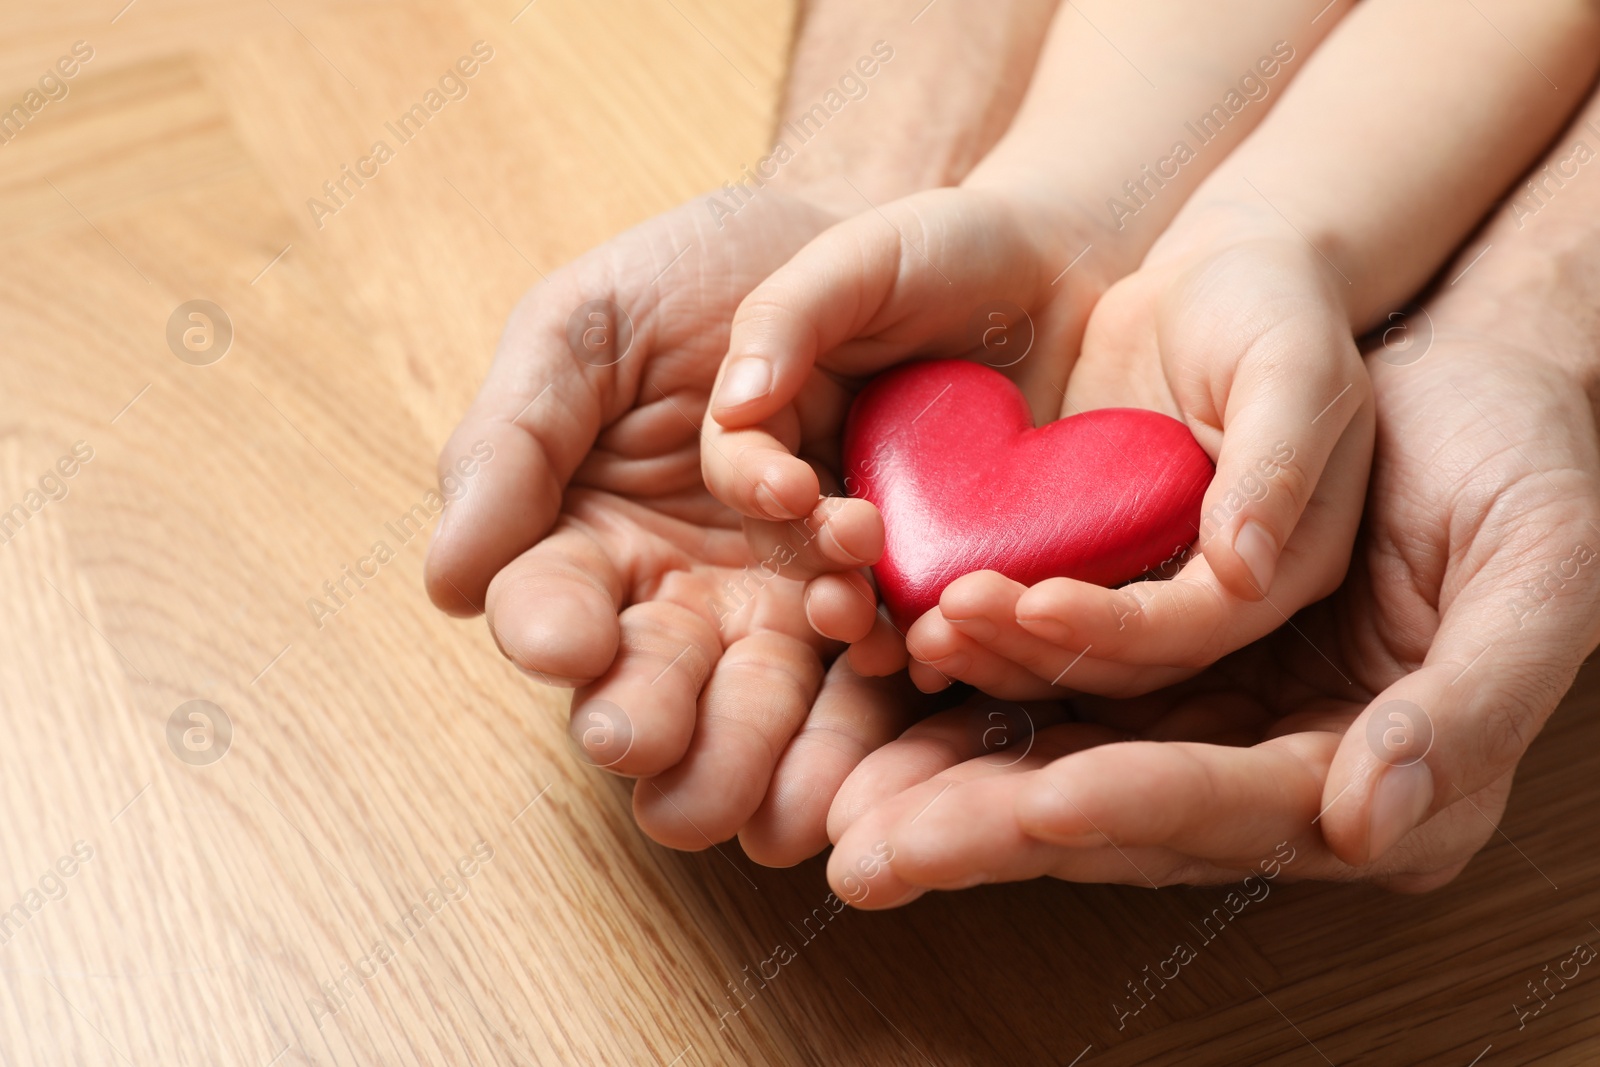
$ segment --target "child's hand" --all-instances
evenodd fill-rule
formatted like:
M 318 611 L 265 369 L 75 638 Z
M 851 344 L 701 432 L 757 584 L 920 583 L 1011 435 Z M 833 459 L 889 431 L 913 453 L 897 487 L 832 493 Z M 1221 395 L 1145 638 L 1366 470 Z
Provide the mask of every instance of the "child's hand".
M 890 673 L 906 665 L 903 638 L 877 604 L 865 567 L 877 562 L 883 547 L 882 518 L 867 501 L 819 497 L 822 489 L 838 490 L 838 440 L 855 389 L 871 375 L 911 356 L 968 356 L 984 360 L 1018 381 L 1038 418 L 1055 415 L 1089 307 L 1106 284 L 1088 261 L 1062 274 L 1087 243 L 1037 205 L 989 190 L 947 189 L 918 194 L 836 225 L 816 239 L 745 298 L 734 319 L 729 350 L 702 432 L 703 477 L 714 495 L 746 516 L 746 532 L 757 558 L 769 558 L 769 546 L 805 530 L 806 550 L 793 558 L 776 557 L 784 576 L 812 580 L 806 594 L 807 616 L 820 634 L 852 643 L 852 668 L 866 676 Z
M 1117 28 L 1141 41 L 1140 63 L 1166 72 L 1158 85 L 1140 75 L 1079 12 L 1064 5 L 1053 22 L 1027 97 L 1004 138 L 958 189 L 937 190 L 879 206 L 862 197 L 861 215 L 827 232 L 744 300 L 703 435 L 704 474 L 713 494 L 742 514 L 758 558 L 783 523 L 795 523 L 813 543 L 784 573 L 810 579 L 806 613 L 819 632 L 852 643 L 849 662 L 861 674 L 891 673 L 906 662 L 902 637 L 880 612 L 865 568 L 882 551 L 881 517 L 864 501 L 829 501 L 824 514 L 819 492 L 837 487 L 839 431 L 859 380 L 912 356 L 969 356 L 1002 370 L 1020 384 L 1038 422 L 1055 417 L 1090 308 L 1111 282 L 1133 270 L 1197 186 L 1259 123 L 1349 5 L 1338 1 L 1314 12 L 1244 1 L 1208 5 L 1130 4 L 1116 8 Z M 1216 105 L 1219 72 L 1237 72 L 1251 100 L 1176 168 L 1150 172 L 1151 163 L 1174 156 L 1173 129 Z M 1112 209 L 1108 192 L 1142 187 L 1138 210 Z
M 1178 557 L 1153 578 L 1113 590 L 1060 577 L 1028 588 L 991 571 L 964 576 L 945 590 L 939 612 L 929 612 L 909 630 L 913 679 L 927 691 L 960 679 L 996 695 L 1023 698 L 1041 695 L 1040 683 L 1106 694 L 1143 693 L 1178 680 L 1283 625 L 1299 609 L 1330 594 L 1343 579 L 1360 516 L 1372 446 L 1373 416 L 1369 379 L 1352 338 L 1339 273 L 1298 238 L 1266 237 L 1209 251 L 1165 256 L 1115 285 L 1093 311 L 1061 414 L 1113 406 L 1152 407 L 1184 420 L 1218 465 L 1204 502 L 1196 555 L 1185 563 Z
M 1277 856 L 1287 879 L 1365 880 L 1415 893 L 1449 882 L 1494 833 L 1521 759 L 1600 637 L 1600 580 L 1591 568 L 1600 513 L 1600 446 L 1593 421 L 1599 348 L 1587 319 L 1595 297 L 1592 271 L 1549 272 L 1549 254 L 1593 258 L 1581 213 L 1594 205 L 1580 201 L 1517 260 L 1507 255 L 1429 308 L 1437 339 L 1419 362 L 1372 364 L 1382 440 L 1357 565 L 1336 594 L 1269 637 L 1172 689 L 1129 700 L 1077 699 L 1072 723 L 1061 712 L 988 700 L 928 718 L 860 762 L 829 812 L 830 881 L 860 907 L 896 907 L 928 891 L 1041 876 L 1139 885 L 1235 881 Z M 1508 211 L 1500 235 L 1517 232 Z

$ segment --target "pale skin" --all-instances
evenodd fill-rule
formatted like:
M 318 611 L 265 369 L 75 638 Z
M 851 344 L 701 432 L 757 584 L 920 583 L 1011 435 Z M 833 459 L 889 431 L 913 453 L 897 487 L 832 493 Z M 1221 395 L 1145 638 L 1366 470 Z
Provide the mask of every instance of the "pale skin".
M 1172 684 L 1282 625 L 1293 612 L 1328 595 L 1342 579 L 1361 510 L 1373 432 L 1370 386 L 1352 339 L 1423 284 L 1503 188 L 1557 130 L 1594 73 L 1600 14 L 1589 4 L 1491 5 L 1469 20 L 1448 0 L 1371 0 L 1345 20 L 1258 129 L 1206 179 L 1134 273 L 1107 291 L 1088 322 L 1080 356 L 1051 329 L 1055 308 L 1044 306 L 1040 379 L 1072 372 L 1056 415 L 1115 405 L 1154 408 L 1184 419 L 1217 463 L 1196 557 L 1174 578 L 1110 590 L 1061 578 L 1028 589 L 988 571 L 960 578 L 906 634 L 912 680 L 927 692 L 962 680 L 996 695 L 1027 700 L 1071 690 L 1123 696 Z M 761 544 L 763 505 L 777 499 L 798 515 L 815 499 L 817 479 L 789 450 L 827 458 L 798 428 L 815 421 L 822 377 L 867 373 L 908 355 L 958 354 L 941 285 L 1018 293 L 1030 262 L 1038 274 L 1061 258 L 990 222 L 997 198 L 1036 218 L 1041 173 L 1049 174 L 1058 144 L 1036 126 L 1031 156 L 1005 142 L 968 181 L 969 202 L 950 192 L 907 200 L 909 218 L 952 256 L 950 270 L 899 252 L 899 237 L 876 230 L 877 254 L 856 252 L 851 222 L 820 237 L 741 304 L 702 459 L 713 491 L 756 521 L 751 538 Z M 868 675 L 899 669 L 898 634 L 871 608 L 866 580 L 837 561 L 802 559 L 793 573 L 828 571 L 808 591 L 810 618 L 824 634 L 857 642 L 851 664 Z M 867 563 L 881 545 L 881 521 L 869 504 L 830 507 L 836 542 Z M 772 366 L 768 392 L 744 398 L 753 362 Z M 1266 492 L 1238 494 L 1266 477 Z
M 1041 876 L 1145 885 L 1238 880 L 1287 840 L 1297 852 L 1284 878 L 1367 879 L 1398 890 L 1423 891 L 1450 881 L 1495 831 L 1518 763 L 1600 637 L 1600 315 L 1600 176 L 1573 163 L 1573 154 L 1600 160 L 1599 97 L 1553 146 L 1547 161 L 1559 176 L 1538 199 L 1521 190 L 1442 275 L 1449 279 L 1397 337 L 1368 356 L 1379 420 L 1368 519 L 1348 577 L 1333 597 L 1299 614 L 1295 623 L 1174 688 L 1131 701 L 1080 700 L 1081 722 L 1063 724 L 1060 705 L 1029 706 L 1038 734 L 1012 704 L 1004 751 L 983 739 L 984 709 L 943 712 L 866 758 L 841 789 L 830 816 L 830 879 L 880 908 L 900 905 L 930 890 Z
M 572 732 L 587 758 L 639 779 L 635 813 L 647 834 L 676 847 L 696 849 L 738 833 L 747 852 L 764 863 L 793 864 L 826 846 L 826 813 L 838 785 L 866 752 L 898 735 L 919 709 L 903 680 L 862 679 L 841 661 L 825 674 L 822 663 L 836 650 L 806 623 L 799 582 L 751 578 L 767 553 L 749 551 L 738 532 L 738 516 L 706 496 L 694 472 L 694 437 L 737 301 L 842 209 L 838 177 L 817 167 L 821 143 L 806 151 L 719 232 L 697 202 L 654 220 L 580 259 L 531 294 L 513 317 L 481 396 L 440 457 L 447 468 L 472 441 L 491 440 L 498 460 L 445 516 L 427 565 L 430 594 L 445 609 L 468 615 L 484 604 L 496 642 L 519 667 L 545 682 L 576 687 Z M 917 33 L 934 35 L 922 51 L 903 44 L 860 105 L 841 114 L 839 157 L 852 161 L 850 197 L 887 203 L 916 184 L 952 181 L 999 136 L 1031 63 L 1050 9 L 1021 4 L 981 12 L 980 26 L 920 19 Z M 811 100 L 799 85 L 827 86 L 877 39 L 904 40 L 900 23 L 830 38 L 850 21 L 825 8 L 811 13 L 796 56 L 811 72 L 797 72 L 789 106 L 802 112 Z M 611 367 L 585 366 L 566 347 L 567 318 L 578 304 L 607 297 L 628 309 L 637 329 L 631 354 Z M 1135 73 L 1083 23 L 1073 46 L 1085 52 L 1081 80 L 1125 97 Z M 1181 96 L 1160 98 L 1203 108 L 1221 81 L 1260 53 L 1254 43 L 1224 65 L 1191 54 Z M 1110 133 L 1104 97 L 1084 117 L 1085 158 L 1096 158 L 1095 138 Z M 1176 195 L 1129 230 L 1147 245 L 1182 198 Z M 627 710 L 627 745 L 610 744 L 612 707 Z M 648 281 L 689 245 L 688 273 L 668 272 L 653 288 Z M 943 117 L 927 144 L 906 144 L 932 113 Z M 870 102 L 878 123 L 899 131 L 886 138 L 867 119 Z M 1319 24 L 1329 26 L 1344 8 L 1336 4 Z M 827 530 L 803 550 L 828 543 Z M 1080 297 L 1084 308 L 1103 280 Z M 972 85 L 950 80 L 965 71 Z
M 703 432 L 702 470 L 713 493 L 744 515 L 753 549 L 761 556 L 794 534 L 787 521 L 804 517 L 820 534 L 783 572 L 798 578 L 825 574 L 807 590 L 806 614 L 821 634 L 852 643 L 850 667 L 867 676 L 893 673 L 907 664 L 904 637 L 878 612 L 861 564 L 874 562 L 882 547 L 882 521 L 866 502 L 819 501 L 819 475 L 837 486 L 837 439 L 856 379 L 912 356 L 960 354 L 970 349 L 972 313 L 996 298 L 1019 304 L 1037 329 L 1033 356 L 1009 367 L 1039 418 L 1057 415 L 1090 311 L 1115 281 L 1133 270 L 1187 198 L 1265 116 L 1348 6 L 1337 3 L 1324 9 L 1242 0 L 1204 6 L 1149 0 L 1121 7 L 1116 25 L 1091 24 L 1074 8 L 1058 11 L 1029 95 L 1006 137 L 959 188 L 925 192 L 846 221 L 819 237 L 747 297 L 735 317 L 726 374 Z M 1138 212 L 1120 216 L 1108 210 L 1109 197 L 1172 152 L 1176 138 L 1230 92 L 1244 104 L 1193 157 L 1174 167 Z M 953 675 L 914 662 L 911 677 L 926 690 L 945 686 Z M 1139 42 L 1137 62 L 1106 42 L 1110 34 Z M 928 653 L 912 634 L 912 657 L 926 664 Z M 1040 689 L 1032 677 L 1016 671 L 1021 689 Z M 1160 74 L 1159 88 L 1149 83 L 1144 67 Z
M 430 590 L 440 604 L 461 614 L 476 610 L 497 579 L 503 594 L 489 612 L 496 638 L 519 666 L 558 682 L 583 683 L 594 662 L 616 654 L 617 635 L 630 632 L 617 616 L 640 604 L 682 608 L 705 619 L 703 596 L 753 560 L 731 520 L 696 489 L 692 431 L 681 441 L 665 425 L 697 421 L 726 337 L 717 330 L 717 307 L 731 309 L 774 264 L 760 254 L 781 260 L 844 210 L 856 210 L 835 191 L 807 192 L 797 180 L 793 201 L 772 188 L 737 220 L 758 222 L 704 275 L 686 281 L 667 274 L 654 292 L 645 283 L 686 244 L 703 235 L 696 257 L 723 236 L 708 227 L 699 204 L 687 205 L 589 254 L 528 299 L 510 325 L 485 393 L 440 460 L 446 467 L 486 430 L 496 435 L 497 465 L 443 527 L 429 563 Z M 785 692 L 773 729 L 760 734 L 766 748 L 782 749 L 774 761 L 708 768 L 719 790 L 761 797 L 755 814 L 745 818 L 737 808 L 689 808 L 710 834 L 700 837 L 643 804 L 641 826 L 679 847 L 704 847 L 710 835 L 738 832 L 751 855 L 766 862 L 793 863 L 827 844 L 821 826 L 834 790 L 863 755 L 896 735 L 923 705 L 901 682 L 860 678 L 836 662 L 807 713 L 804 699 Z M 670 329 L 641 330 L 626 366 L 598 372 L 573 361 L 563 336 L 566 316 L 578 302 L 610 294 L 645 318 L 658 308 Z M 788 637 L 829 654 L 798 618 L 799 586 L 777 580 L 761 589 L 749 614 L 766 613 L 764 625 L 749 619 L 701 647 L 719 654 L 743 637 Z M 722 723 L 712 690 L 658 690 L 651 694 L 664 714 L 641 727 L 681 735 L 700 707 L 709 711 L 701 731 L 744 731 L 751 723 Z M 896 189 L 893 176 L 908 154 L 875 161 L 871 136 L 845 155 L 863 168 L 853 182 L 880 204 L 926 180 L 922 174 Z M 786 664 L 762 655 L 731 665 L 722 702 L 785 682 Z M 570 527 L 584 528 L 603 564 L 590 572 L 582 553 L 537 551 Z M 675 639 L 666 651 L 674 656 L 692 644 L 679 638 L 699 624 L 675 616 L 645 636 Z M 815 75 L 825 84 L 866 49 L 870 31 Z M 647 683 L 672 659 L 640 655 L 622 665 Z M 652 379 L 681 401 L 691 420 L 683 420 L 645 388 Z M 987 91 L 1019 62 L 999 57 L 987 77 L 973 80 Z M 946 72 L 970 37 L 928 66 Z M 972 157 L 970 147 L 957 154 L 929 143 L 935 161 Z M 692 776 L 668 791 L 694 801 Z M 961 177 L 953 163 L 942 182 Z M 805 723 L 784 748 L 794 722 Z M 566 508 L 555 498 L 572 487 Z M 673 522 L 674 512 L 698 521 Z M 979 110 L 990 117 L 992 97 Z
M 957 182 L 1002 134 L 1027 84 L 1053 1 L 1007 0 L 973 12 L 942 4 L 910 26 L 906 14 L 824 0 L 809 6 L 799 34 L 783 119 L 805 110 L 882 39 L 896 46 L 895 58 L 871 80 L 869 95 L 845 110 L 722 228 L 699 199 L 636 226 L 551 275 L 513 312 L 480 395 L 440 454 L 441 474 L 482 440 L 496 451 L 467 495 L 447 507 L 429 553 L 425 580 L 434 603 L 456 615 L 485 612 L 495 641 L 519 668 L 547 684 L 578 688 L 572 731 L 586 757 L 639 780 L 635 811 L 645 832 L 678 848 L 701 848 L 742 831 L 750 854 L 774 862 L 795 862 L 826 844 L 823 821 L 834 790 L 863 753 L 831 743 L 829 714 L 856 722 L 854 678 L 822 682 L 831 646 L 805 623 L 799 582 L 762 582 L 733 618 L 720 618 L 713 606 L 760 561 L 746 547 L 737 516 L 709 497 L 698 474 L 698 430 L 734 309 L 755 285 L 813 237 L 861 205 L 841 176 L 870 198 L 890 200 L 927 186 Z M 568 320 L 582 304 L 603 298 L 623 307 L 634 325 L 633 345 L 620 360 L 585 361 L 568 344 Z M 615 760 L 583 710 L 593 697 L 626 709 L 631 747 Z M 799 845 L 785 836 L 790 824 L 758 814 L 770 792 L 807 829 Z M 883 744 L 905 727 L 909 710 L 874 723 L 868 743 Z M 803 722 L 812 741 L 790 741 Z

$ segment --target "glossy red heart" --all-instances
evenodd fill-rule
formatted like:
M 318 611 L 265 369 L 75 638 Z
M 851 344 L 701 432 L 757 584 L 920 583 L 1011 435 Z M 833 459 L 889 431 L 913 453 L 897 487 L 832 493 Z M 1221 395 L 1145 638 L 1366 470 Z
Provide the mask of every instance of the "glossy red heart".
M 1057 575 L 1112 587 L 1160 566 L 1196 540 L 1203 495 L 1215 471 L 1211 461 L 1181 421 L 1143 409 L 1102 409 L 1075 415 L 1035 428 L 1022 392 L 998 371 L 967 360 L 943 360 L 905 364 L 874 379 L 856 398 L 845 427 L 844 454 L 846 492 L 873 502 L 884 516 L 886 548 L 874 571 L 880 594 L 902 630 L 935 605 L 947 584 L 967 573 L 990 568 L 1028 586 Z

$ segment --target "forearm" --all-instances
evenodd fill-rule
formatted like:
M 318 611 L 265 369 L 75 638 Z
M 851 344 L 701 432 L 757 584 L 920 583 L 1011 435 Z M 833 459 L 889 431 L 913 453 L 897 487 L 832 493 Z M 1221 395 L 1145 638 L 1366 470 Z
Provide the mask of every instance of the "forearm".
M 802 12 L 774 139 L 774 160 L 781 156 L 781 183 L 837 210 L 854 213 L 916 191 L 958 183 L 1003 134 L 1027 88 L 1056 0 L 938 0 L 918 13 L 916 6 L 861 4 L 853 0 L 811 0 Z
M 1170 0 L 1146 0 L 1119 5 L 1063 6 L 1056 15 L 1032 85 L 1009 132 L 964 184 L 1025 193 L 1095 247 L 1092 268 L 1112 280 L 1134 269 L 1189 196 L 1264 117 L 1350 4 L 1342 0 L 1323 10 L 1271 0 L 1225 0 L 1203 4 Z
M 1596 410 L 1600 412 L 1600 96 L 1595 95 L 1545 155 L 1510 192 L 1503 207 L 1445 274 L 1451 278 L 1470 271 L 1470 284 L 1444 285 L 1430 304 L 1431 328 L 1441 334 L 1484 337 L 1523 350 L 1529 358 L 1552 361 L 1580 381 Z
M 1366 329 L 1423 286 L 1498 197 L 1557 132 L 1588 89 L 1600 57 L 1600 9 L 1586 0 L 1478 0 L 1468 9 L 1453 0 L 1368 0 L 1344 20 L 1270 117 L 1199 189 L 1152 255 L 1159 257 L 1254 232 L 1308 240 L 1332 265 L 1355 329 Z

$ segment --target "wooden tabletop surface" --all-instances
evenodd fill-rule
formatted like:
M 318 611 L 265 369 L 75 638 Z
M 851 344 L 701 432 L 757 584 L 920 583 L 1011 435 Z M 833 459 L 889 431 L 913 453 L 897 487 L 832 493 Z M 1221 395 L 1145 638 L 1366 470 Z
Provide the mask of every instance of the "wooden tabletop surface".
M 831 913 L 820 861 L 777 872 L 752 865 L 734 844 L 687 856 L 651 844 L 632 825 L 625 786 L 576 762 L 566 745 L 564 694 L 534 685 L 500 658 L 480 621 L 451 621 L 430 608 L 419 582 L 426 535 L 400 520 L 429 501 L 435 452 L 478 384 L 507 309 L 543 273 L 639 220 L 732 177 L 763 148 L 795 12 L 786 0 L 413 0 L 81 0 L 7 6 L 0 18 L 0 104 L 22 103 L 29 121 L 0 146 L 0 795 L 0 1064 L 1085 1064 L 1535 1064 L 1600 1060 L 1600 999 L 1585 943 L 1600 945 L 1600 783 L 1586 764 L 1600 741 L 1595 675 L 1587 675 L 1526 760 L 1503 829 L 1455 884 L 1421 899 L 1361 888 L 1276 885 L 1206 941 L 1200 931 L 1226 891 L 1019 885 L 932 896 L 892 914 Z M 464 56 L 475 73 L 402 143 L 386 130 Z M 1131 993 L 1182 941 L 1196 948 L 1178 978 Z M 358 164 L 377 173 L 333 206 L 322 186 Z M 324 590 L 355 566 L 376 574 L 336 599 Z M 392 159 L 361 165 L 377 139 L 391 141 Z

